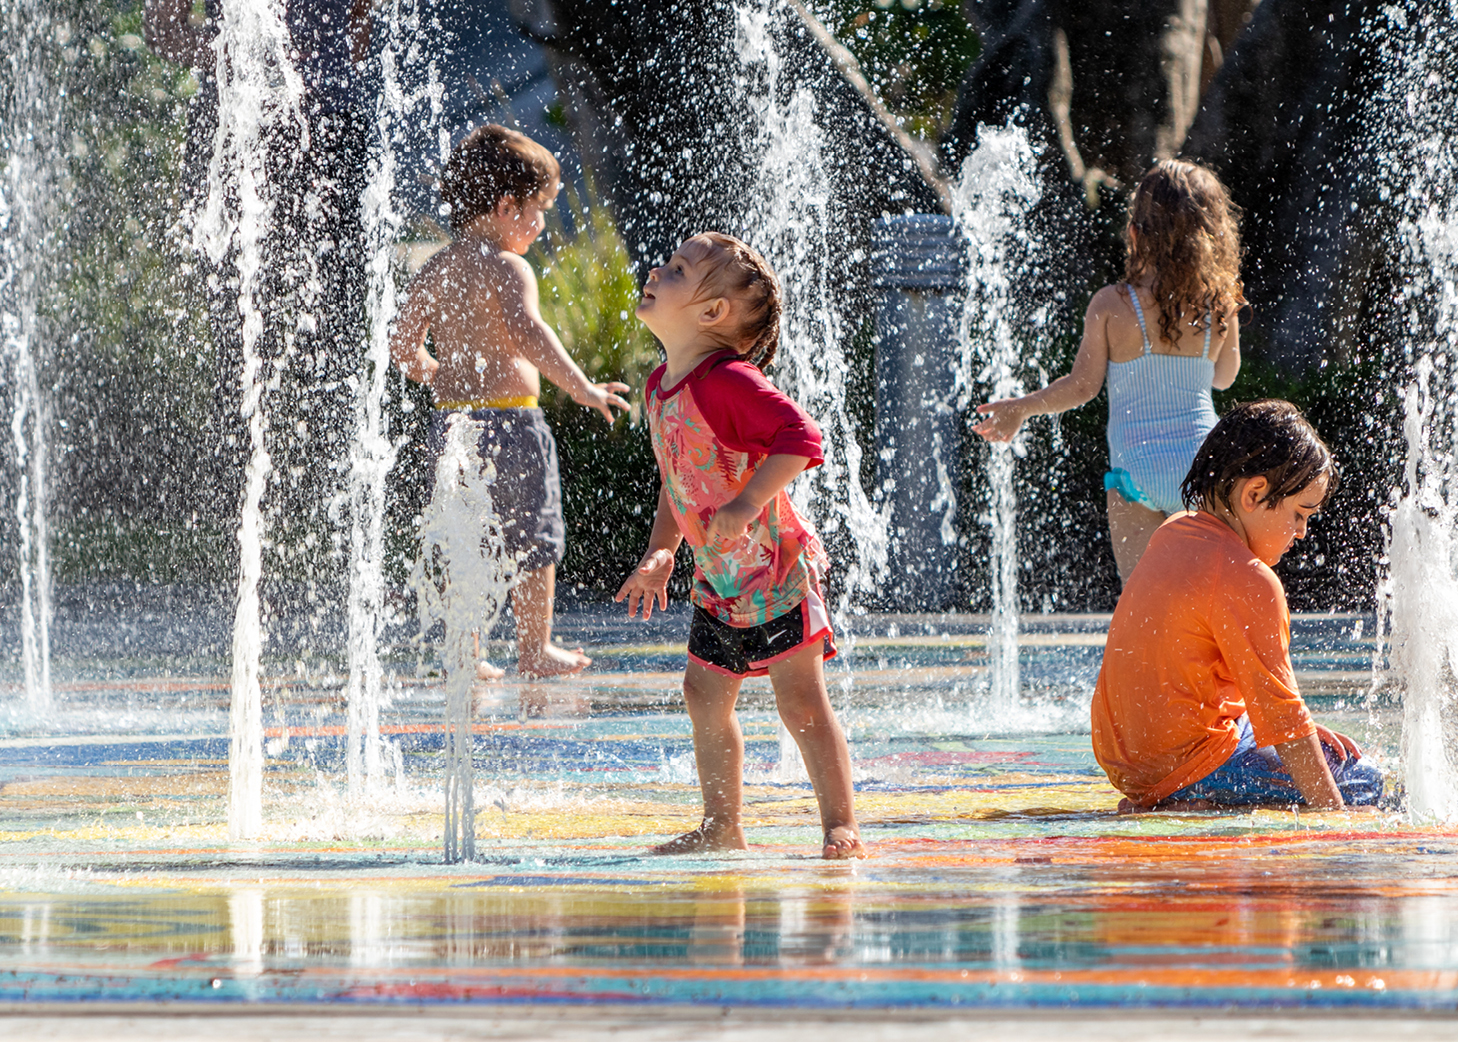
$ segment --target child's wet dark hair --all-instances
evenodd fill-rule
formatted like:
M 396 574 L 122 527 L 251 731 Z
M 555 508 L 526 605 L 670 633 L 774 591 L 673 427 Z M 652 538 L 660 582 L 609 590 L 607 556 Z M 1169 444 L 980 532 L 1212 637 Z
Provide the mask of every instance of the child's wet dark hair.
M 733 334 L 733 341 L 725 343 L 763 371 L 773 363 L 778 347 L 782 306 L 781 288 L 778 279 L 766 260 L 758 251 L 735 237 L 716 232 L 705 232 L 690 238 L 684 245 L 692 243 L 702 247 L 705 257 L 698 264 L 704 273 L 695 298 L 703 300 L 719 297 L 731 298 L 741 310 L 741 318 Z
M 1331 497 L 1339 482 L 1339 474 L 1330 450 L 1304 415 L 1291 402 L 1269 399 L 1236 405 L 1220 420 L 1205 439 L 1180 489 L 1186 509 L 1210 508 L 1219 505 L 1233 511 L 1231 496 L 1236 482 L 1262 475 L 1270 484 L 1261 501 L 1271 510 L 1283 499 L 1297 493 L 1322 477 L 1327 479 L 1323 505 Z
M 544 146 L 525 135 L 497 124 L 489 124 L 472 131 L 453 150 L 440 177 L 441 199 L 450 207 L 449 223 L 453 231 L 460 231 L 478 217 L 493 211 L 501 199 L 509 197 L 523 203 L 537 197 L 556 196 L 561 169 L 557 160 Z

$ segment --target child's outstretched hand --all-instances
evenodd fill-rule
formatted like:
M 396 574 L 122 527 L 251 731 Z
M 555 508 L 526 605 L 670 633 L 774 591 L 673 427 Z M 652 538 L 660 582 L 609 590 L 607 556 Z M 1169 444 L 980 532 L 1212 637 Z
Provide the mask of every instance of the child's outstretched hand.
M 674 568 L 674 554 L 666 549 L 658 549 L 647 554 L 626 580 L 614 598 L 615 602 L 620 602 L 627 598 L 628 618 L 636 617 L 641 602 L 642 617 L 645 621 L 651 618 L 655 597 L 661 609 L 666 610 L 668 606 L 667 583 Z
M 977 414 L 987 417 L 971 429 L 986 440 L 992 442 L 1008 442 L 1012 440 L 1029 414 L 1022 398 L 1013 398 L 987 403 L 977 406 Z
M 598 410 L 610 424 L 614 423 L 616 417 L 611 408 L 615 407 L 625 412 L 630 409 L 630 404 L 618 395 L 629 393 L 632 389 L 626 384 L 618 381 L 598 384 L 590 384 L 587 389 L 574 396 L 574 401 L 585 407 Z

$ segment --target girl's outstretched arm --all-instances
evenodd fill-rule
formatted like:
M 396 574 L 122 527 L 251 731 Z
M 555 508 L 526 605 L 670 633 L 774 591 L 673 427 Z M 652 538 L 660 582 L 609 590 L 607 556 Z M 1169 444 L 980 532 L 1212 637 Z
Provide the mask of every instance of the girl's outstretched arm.
M 674 568 L 674 555 L 683 538 L 667 499 L 667 487 L 661 487 L 648 547 L 638 565 L 625 581 L 615 597 L 615 603 L 627 599 L 628 617 L 637 616 L 640 602 L 644 621 L 651 618 L 655 598 L 664 611 L 668 607 L 667 584 Z
M 979 405 L 976 411 L 986 418 L 971 429 L 991 442 L 1010 442 L 1027 418 L 1037 415 L 1060 413 L 1082 405 L 1093 399 L 1103 386 L 1108 362 L 1107 317 L 1118 290 L 1110 285 L 1095 294 L 1087 309 L 1083 337 L 1070 373 L 1054 381 L 1044 388 L 1019 398 L 1005 399 Z

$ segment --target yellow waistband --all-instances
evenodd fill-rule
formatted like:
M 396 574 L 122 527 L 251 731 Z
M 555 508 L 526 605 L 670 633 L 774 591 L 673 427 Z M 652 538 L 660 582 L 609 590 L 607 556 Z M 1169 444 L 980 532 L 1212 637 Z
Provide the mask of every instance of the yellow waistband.
M 434 406 L 438 410 L 447 410 L 454 411 L 465 410 L 472 411 L 480 409 L 530 409 L 538 407 L 538 396 L 525 396 L 505 397 L 479 400 L 439 402 Z

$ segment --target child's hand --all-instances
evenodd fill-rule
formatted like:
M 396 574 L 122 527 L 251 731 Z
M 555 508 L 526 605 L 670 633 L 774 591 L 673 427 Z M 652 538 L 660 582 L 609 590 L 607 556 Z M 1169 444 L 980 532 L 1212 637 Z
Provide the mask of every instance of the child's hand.
M 1329 747 L 1336 752 L 1339 760 L 1344 761 L 1349 757 L 1360 760 L 1362 753 L 1360 747 L 1348 736 L 1331 730 L 1317 723 L 1316 733 L 1322 745 Z
M 1017 433 L 1029 413 L 1024 399 L 1016 398 L 996 401 L 979 405 L 976 411 L 987 418 L 971 428 L 974 432 L 991 442 L 1010 442 Z
M 666 610 L 668 606 L 667 583 L 674 568 L 674 554 L 666 549 L 660 549 L 648 553 L 626 580 L 614 598 L 614 602 L 620 602 L 627 598 L 628 618 L 636 617 L 641 602 L 642 617 L 645 621 L 651 618 L 655 596 L 661 609 Z
M 760 513 L 757 508 L 737 498 L 721 506 L 711 519 L 706 529 L 706 536 L 709 546 L 727 547 L 733 545 L 743 538 L 749 523 Z
M 610 424 L 614 423 L 616 417 L 612 410 L 613 406 L 626 412 L 630 409 L 630 404 L 618 395 L 630 392 L 631 387 L 618 381 L 599 384 L 590 384 L 587 389 L 574 396 L 574 401 L 585 407 L 599 410 Z

